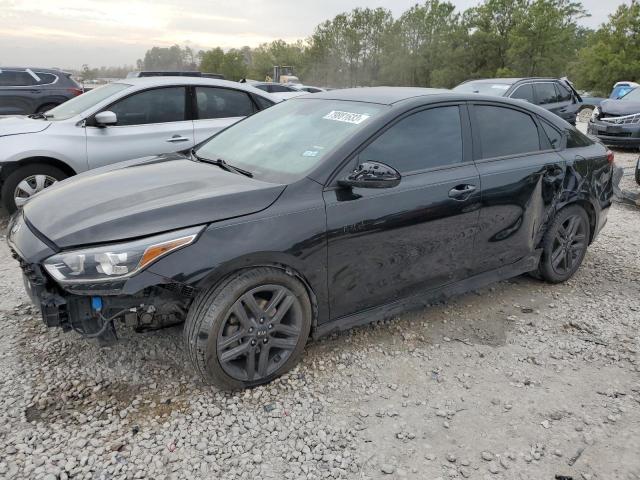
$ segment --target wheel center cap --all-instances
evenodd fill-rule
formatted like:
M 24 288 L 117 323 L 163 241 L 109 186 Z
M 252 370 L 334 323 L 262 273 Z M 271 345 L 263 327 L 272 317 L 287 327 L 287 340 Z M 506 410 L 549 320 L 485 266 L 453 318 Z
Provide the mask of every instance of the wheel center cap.
M 259 338 L 265 337 L 266 336 L 268 332 L 268 328 L 266 327 L 261 327 L 263 326 L 256 328 L 256 336 Z

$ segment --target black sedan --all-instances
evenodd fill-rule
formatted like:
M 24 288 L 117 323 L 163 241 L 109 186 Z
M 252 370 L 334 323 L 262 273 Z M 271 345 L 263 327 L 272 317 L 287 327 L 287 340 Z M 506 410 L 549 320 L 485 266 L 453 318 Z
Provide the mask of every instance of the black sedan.
M 293 367 L 302 355 L 307 339 L 379 319 L 428 302 L 531 271 L 551 283 L 570 279 L 581 263 L 589 245 L 604 225 L 612 196 L 612 154 L 543 108 L 501 98 L 426 89 L 367 88 L 320 93 L 283 102 L 226 129 L 193 151 L 137 160 L 92 171 L 58 183 L 33 198 L 13 220 L 8 241 L 23 270 L 27 291 L 40 309 L 45 323 L 105 341 L 116 340 L 116 325 L 128 324 L 143 330 L 183 321 L 186 345 L 195 369 L 207 381 L 229 389 L 265 384 Z

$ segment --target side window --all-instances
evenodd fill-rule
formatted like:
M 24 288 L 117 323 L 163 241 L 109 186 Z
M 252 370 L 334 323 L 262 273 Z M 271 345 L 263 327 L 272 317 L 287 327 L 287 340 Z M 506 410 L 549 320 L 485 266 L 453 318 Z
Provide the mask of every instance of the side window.
M 557 102 L 557 94 L 553 83 L 549 82 L 534 83 L 534 88 L 537 99 L 537 103 L 540 105 L 555 103 Z
M 483 158 L 492 158 L 539 151 L 540 145 L 537 127 L 531 116 L 519 111 L 503 107 L 480 105 L 474 106 L 476 121 L 482 148 Z
M 28 86 L 36 84 L 36 80 L 28 73 L 23 71 L 7 70 L 3 70 L 0 74 L 0 86 Z
M 40 78 L 40 82 L 37 82 L 37 84 L 42 85 L 52 84 L 56 82 L 57 78 L 55 75 L 47 73 L 35 72 L 38 77 Z
M 567 137 L 567 148 L 578 148 L 593 145 L 593 142 L 585 135 L 580 132 L 574 128 L 566 129 Z
M 558 149 L 561 145 L 562 136 L 561 132 L 544 120 L 540 119 L 540 123 L 553 149 Z
M 386 131 L 363 150 L 359 155 L 359 161 L 377 161 L 390 165 L 402 173 L 461 163 L 463 158 L 462 133 L 459 106 L 434 108 L 416 113 L 401 120 Z
M 207 119 L 248 116 L 254 113 L 254 106 L 248 94 L 244 92 L 230 89 L 210 87 L 196 87 L 197 119 Z
M 564 86 L 561 84 L 557 83 L 555 84 L 558 95 L 558 101 L 561 102 L 571 101 L 573 100 L 573 96 L 571 92 Z
M 134 94 L 120 101 L 108 108 L 110 110 L 116 113 L 118 121 L 117 126 L 123 126 L 175 122 L 181 121 L 185 120 L 185 87 L 169 87 L 149 90 Z
M 531 103 L 535 103 L 532 84 L 527 84 L 519 87 L 512 93 L 510 97 L 514 99 L 518 99 L 525 100 Z
M 253 97 L 256 102 L 257 103 L 260 110 L 263 110 L 275 104 L 272 101 L 265 98 L 259 95 L 253 95 Z

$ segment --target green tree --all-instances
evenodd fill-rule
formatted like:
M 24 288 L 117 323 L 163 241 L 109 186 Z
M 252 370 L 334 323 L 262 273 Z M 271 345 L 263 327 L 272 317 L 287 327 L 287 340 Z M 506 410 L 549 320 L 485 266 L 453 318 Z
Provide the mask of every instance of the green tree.
M 222 73 L 223 66 L 225 54 L 223 50 L 219 47 L 213 49 L 199 53 L 200 61 L 200 65 L 199 67 L 200 71 L 210 73 Z
M 587 46 L 581 50 L 571 68 L 572 74 L 579 87 L 604 94 L 608 93 L 616 82 L 621 80 L 636 81 L 640 80 L 640 2 L 633 0 L 630 5 L 621 5 L 615 13 L 610 16 L 608 22 L 587 38 Z

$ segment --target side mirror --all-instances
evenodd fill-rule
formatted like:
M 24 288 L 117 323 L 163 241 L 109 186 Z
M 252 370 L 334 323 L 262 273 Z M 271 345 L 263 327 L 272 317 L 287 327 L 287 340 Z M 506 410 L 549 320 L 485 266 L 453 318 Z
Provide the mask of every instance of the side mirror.
M 117 116 L 114 112 L 110 111 L 102 111 L 95 115 L 95 123 L 99 126 L 104 127 L 117 124 Z
M 366 161 L 359 165 L 357 169 L 345 178 L 338 181 L 339 185 L 345 187 L 370 188 L 391 188 L 396 186 L 400 183 L 401 177 L 400 173 L 393 168 L 383 163 L 372 161 Z

